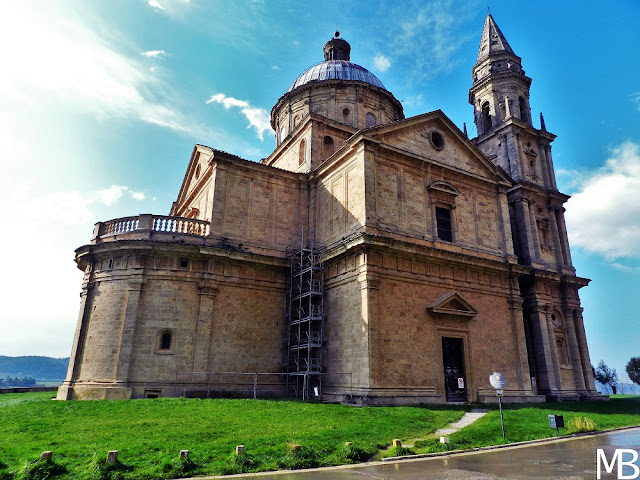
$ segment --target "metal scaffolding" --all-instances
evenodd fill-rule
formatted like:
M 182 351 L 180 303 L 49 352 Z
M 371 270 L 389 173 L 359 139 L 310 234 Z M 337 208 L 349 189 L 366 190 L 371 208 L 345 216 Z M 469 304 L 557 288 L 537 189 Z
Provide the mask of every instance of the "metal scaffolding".
M 288 335 L 286 340 L 288 348 L 287 366 L 289 394 L 306 400 L 312 397 L 319 397 L 321 389 L 322 367 L 323 313 L 323 252 L 312 247 L 305 247 L 301 240 L 299 248 L 290 253 L 291 268 L 285 308 L 285 314 L 288 327 Z

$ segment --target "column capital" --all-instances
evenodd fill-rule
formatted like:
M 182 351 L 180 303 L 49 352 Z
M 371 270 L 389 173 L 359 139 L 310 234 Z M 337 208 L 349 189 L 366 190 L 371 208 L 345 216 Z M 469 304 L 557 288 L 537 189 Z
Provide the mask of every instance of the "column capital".
M 379 288 L 379 280 L 371 275 L 363 274 L 365 275 L 359 275 L 357 279 L 360 285 L 360 288 L 363 290 L 367 289 L 376 290 Z
M 144 278 L 131 278 L 127 280 L 128 288 L 129 291 L 141 291 L 146 281 Z
M 199 295 L 212 296 L 212 297 L 216 296 L 217 292 L 218 292 L 218 288 L 217 284 L 213 283 L 205 282 L 199 282 L 198 285 L 199 292 L 198 293 Z

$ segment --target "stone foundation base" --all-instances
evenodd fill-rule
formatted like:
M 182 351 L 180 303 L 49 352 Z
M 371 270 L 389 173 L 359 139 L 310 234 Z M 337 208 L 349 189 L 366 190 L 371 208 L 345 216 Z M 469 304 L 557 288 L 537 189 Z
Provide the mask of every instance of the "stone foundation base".
M 67 385 L 63 384 L 58 390 L 56 400 L 123 400 L 132 398 L 132 389 L 121 386 L 105 385 L 97 384 Z

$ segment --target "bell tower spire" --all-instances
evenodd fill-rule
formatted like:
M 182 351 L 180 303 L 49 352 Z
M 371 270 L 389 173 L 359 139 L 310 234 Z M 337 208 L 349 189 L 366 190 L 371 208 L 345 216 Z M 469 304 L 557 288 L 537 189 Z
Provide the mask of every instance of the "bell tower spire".
M 481 37 L 476 63 L 472 71 L 473 83 L 469 93 L 469 101 L 474 107 L 474 114 L 478 137 L 488 134 L 497 128 L 508 119 L 514 117 L 531 126 L 531 116 L 529 102 L 529 91 L 532 80 L 526 76 L 521 64 L 521 58 L 516 55 L 490 13 L 486 17 Z

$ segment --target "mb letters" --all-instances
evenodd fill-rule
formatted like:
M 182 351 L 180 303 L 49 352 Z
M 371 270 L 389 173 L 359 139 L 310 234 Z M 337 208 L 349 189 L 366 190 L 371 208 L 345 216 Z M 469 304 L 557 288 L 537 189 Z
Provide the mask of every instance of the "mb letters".
M 596 479 L 601 479 L 602 468 L 607 473 L 613 473 L 613 470 L 617 463 L 617 479 L 638 479 L 640 476 L 640 468 L 637 464 L 639 456 L 638 451 L 631 449 L 616 449 L 610 462 L 609 462 L 603 449 L 597 449 L 596 457 L 597 469 Z M 627 466 L 632 471 L 625 474 L 623 471 L 623 466 Z

